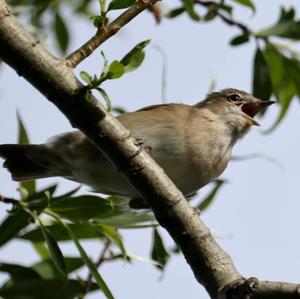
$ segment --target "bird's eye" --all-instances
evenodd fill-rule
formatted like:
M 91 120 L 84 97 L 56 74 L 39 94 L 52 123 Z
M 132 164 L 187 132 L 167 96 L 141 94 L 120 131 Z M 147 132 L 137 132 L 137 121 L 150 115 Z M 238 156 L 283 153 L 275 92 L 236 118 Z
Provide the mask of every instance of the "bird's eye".
M 230 95 L 226 98 L 230 101 L 235 102 L 241 101 L 241 99 L 239 95 L 237 94 L 231 94 L 233 95 Z

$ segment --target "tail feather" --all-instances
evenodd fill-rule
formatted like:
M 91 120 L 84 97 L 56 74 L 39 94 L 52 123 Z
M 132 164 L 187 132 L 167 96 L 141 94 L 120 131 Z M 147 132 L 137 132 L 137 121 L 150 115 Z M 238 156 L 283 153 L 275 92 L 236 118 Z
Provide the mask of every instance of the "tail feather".
M 8 144 L 0 145 L 0 155 L 5 161 L 3 166 L 9 170 L 12 176 L 12 179 L 16 181 L 21 181 L 30 180 L 49 177 L 64 174 L 57 173 L 52 169 L 54 165 L 60 163 L 59 159 L 48 149 L 42 145 L 28 145 Z

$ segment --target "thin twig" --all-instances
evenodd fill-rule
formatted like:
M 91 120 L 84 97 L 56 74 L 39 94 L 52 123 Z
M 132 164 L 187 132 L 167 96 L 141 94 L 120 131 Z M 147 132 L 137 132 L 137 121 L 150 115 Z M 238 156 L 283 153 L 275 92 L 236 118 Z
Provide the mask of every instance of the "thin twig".
M 139 0 L 134 4 L 127 10 L 116 19 L 108 25 L 98 30 L 96 34 L 89 40 L 83 45 L 72 53 L 65 59 L 66 65 L 74 68 L 87 57 L 93 53 L 101 44 L 113 35 L 117 33 L 120 29 L 145 9 L 155 4 L 159 0 Z
M 220 17 L 225 23 L 231 26 L 235 26 L 242 30 L 242 31 L 246 33 L 250 33 L 251 31 L 246 25 L 230 18 L 223 14 L 218 11 L 218 9 L 215 9 L 215 11 L 216 15 Z M 210 8 L 209 7 L 217 6 L 219 4 L 213 1 L 194 0 L 194 3 Z
M 4 203 L 16 205 L 20 203 L 18 200 L 11 198 L 5 197 L 1 195 L 0 196 L 0 202 L 3 202 Z
M 100 267 L 103 262 L 107 260 L 106 255 L 106 254 L 108 250 L 111 245 L 111 241 L 109 240 L 107 240 L 104 245 L 98 259 L 95 263 L 95 267 L 98 268 Z M 90 291 L 92 279 L 92 274 L 91 276 L 90 272 L 85 282 L 84 287 L 84 293 L 81 298 L 83 299 L 85 294 L 86 294 Z

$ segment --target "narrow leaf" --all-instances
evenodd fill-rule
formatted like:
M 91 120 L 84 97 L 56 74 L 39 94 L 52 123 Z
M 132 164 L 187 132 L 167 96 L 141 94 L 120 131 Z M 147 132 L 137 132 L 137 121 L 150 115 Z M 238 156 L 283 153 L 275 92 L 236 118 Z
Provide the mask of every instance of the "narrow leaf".
M 18 124 L 18 143 L 21 144 L 28 144 L 30 143 L 28 135 L 22 119 L 18 112 L 17 114 Z M 36 186 L 34 179 L 29 181 L 21 182 L 20 185 L 20 190 L 25 189 L 26 191 L 26 195 L 30 194 L 35 192 Z M 24 197 L 21 194 L 22 198 Z
M 163 243 L 163 241 L 161 237 L 156 228 L 154 228 L 153 233 L 153 240 L 152 251 L 151 255 L 152 259 L 160 263 L 157 266 L 158 268 L 162 270 L 163 270 L 170 257 L 170 256 Z
M 61 277 L 56 267 L 51 259 L 47 259 L 39 262 L 31 266 L 31 268 L 37 272 L 42 278 L 47 279 L 52 279 L 61 278 Z M 67 273 L 70 273 L 80 268 L 84 265 L 84 263 L 82 259 L 78 257 L 65 257 L 64 260 L 65 260 L 66 270 Z
M 91 274 L 95 279 L 99 287 L 108 299 L 114 299 L 114 297 L 111 292 L 104 280 L 99 273 L 97 269 L 84 250 L 76 236 L 70 228 L 65 222 L 64 225 L 78 250 L 82 259 L 85 263 L 87 267 L 88 267 Z
M 217 193 L 221 187 L 225 182 L 224 180 L 218 180 L 214 181 L 214 186 L 210 193 L 205 197 L 197 207 L 201 212 L 208 208 L 215 198 L 215 197 Z
M 232 0 L 234 1 L 251 9 L 253 12 L 254 13 L 256 9 L 254 3 L 250 0 Z
M 240 45 L 249 41 L 249 35 L 248 33 L 244 33 L 242 34 L 237 36 L 233 38 L 230 42 L 231 45 L 233 46 Z
M 134 2 L 135 4 L 135 0 L 112 0 L 109 5 L 107 11 L 113 10 L 124 9 L 130 7 Z
M 0 247 L 5 244 L 16 236 L 20 230 L 24 228 L 28 225 L 29 225 L 31 217 L 27 213 L 20 209 L 18 209 L 11 214 L 6 217 L 0 225 Z
M 106 108 L 109 113 L 111 110 L 111 101 L 108 95 L 105 90 L 99 87 L 96 88 L 96 89 L 102 96 L 106 103 Z
M 197 14 L 194 9 L 194 1 L 192 0 L 181 0 L 185 8 L 185 9 L 189 15 L 193 20 L 198 21 L 200 20 L 200 18 Z
M 66 24 L 60 14 L 59 11 L 56 11 L 54 17 L 54 30 L 56 38 L 57 43 L 62 53 L 65 53 L 68 47 L 69 41 L 69 33 Z
M 58 245 L 54 239 L 51 234 L 47 229 L 42 223 L 39 219 L 39 224 L 41 228 L 42 232 L 44 238 L 50 253 L 52 260 L 58 271 L 62 276 L 66 276 L 66 268 L 63 255 Z
M 61 298 L 68 299 L 77 298 L 83 294 L 84 290 L 82 284 L 79 280 L 54 279 L 48 280 L 40 279 L 28 280 L 24 279 L 23 281 L 18 281 L 18 283 L 4 285 L 0 290 L 0 294 L 3 298 L 12 299 L 20 298 L 25 299 L 35 299 L 39 298 L 48 299 Z M 95 290 L 95 285 L 93 282 L 91 285 L 91 290 Z
M 169 13 L 165 16 L 169 18 L 174 18 L 180 15 L 182 15 L 182 14 L 185 10 L 185 8 L 183 7 L 178 7 L 180 8 L 176 8 L 168 12 Z
M 266 101 L 270 99 L 272 92 L 272 86 L 269 68 L 266 62 L 263 54 L 259 48 L 257 48 L 257 49 L 254 60 L 253 71 L 253 95 L 256 97 Z

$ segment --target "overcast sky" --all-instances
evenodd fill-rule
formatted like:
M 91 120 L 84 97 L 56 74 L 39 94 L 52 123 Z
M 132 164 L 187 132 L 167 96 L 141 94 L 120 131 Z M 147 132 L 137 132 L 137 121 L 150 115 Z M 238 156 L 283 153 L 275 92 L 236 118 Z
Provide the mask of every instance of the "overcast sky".
M 272 157 L 283 166 L 283 169 L 264 159 L 256 159 L 240 162 L 232 161 L 222 176 L 229 181 L 219 194 L 217 200 L 202 217 L 206 224 L 216 233 L 228 237 L 217 240 L 231 256 L 238 270 L 247 277 L 253 276 L 266 280 L 279 280 L 299 283 L 300 271 L 300 254 L 299 229 L 300 223 L 299 172 L 300 134 L 299 101 L 295 100 L 283 123 L 272 134 L 266 135 L 262 132 L 270 127 L 278 115 L 278 109 L 275 105 L 270 108 L 265 118 L 261 120 L 261 127 L 254 127 L 247 136 L 235 146 L 234 155 L 261 153 Z M 120 58 L 138 42 L 150 38 L 153 45 L 159 45 L 166 53 L 168 62 L 167 85 L 168 101 L 192 104 L 204 98 L 212 79 L 217 81 L 217 89 L 232 87 L 251 91 L 252 61 L 255 46 L 253 42 L 240 47 L 232 48 L 228 46 L 228 40 L 239 32 L 237 29 L 229 27 L 217 20 L 207 24 L 192 22 L 188 17 L 184 16 L 172 21 L 164 20 L 161 25 L 157 26 L 150 14 L 144 14 L 134 20 L 114 38 L 107 41 L 102 48 L 110 61 Z M 0 71 L 0 143 L 16 143 L 17 128 L 16 123 L 16 109 L 23 118 L 33 143 L 42 143 L 52 135 L 71 130 L 71 126 L 60 112 L 30 85 L 7 66 L 2 65 Z M 162 277 L 154 267 L 138 262 L 128 266 L 121 262 L 106 265 L 100 270 L 117 298 L 134 299 L 172 298 L 177 299 L 188 296 L 189 299 L 209 298 L 207 294 L 195 280 L 189 267 L 181 255 L 171 259 Z M 161 77 L 162 59 L 158 51 L 149 45 L 143 66 L 133 73 L 128 74 L 121 79 L 105 83 L 104 87 L 111 97 L 114 105 L 122 105 L 131 111 L 149 104 L 161 103 Z M 254 17 L 249 10 L 239 7 L 235 12 L 236 18 L 256 29 L 272 24 L 278 18 L 280 2 L 287 7 L 292 4 L 296 6 L 298 0 L 273 1 L 256 1 L 257 13 Z M 16 262 L 29 265 L 38 258 L 29 244 L 19 241 L 13 241 L 0 250 L 1 261 Z M 151 243 L 150 230 L 135 230 L 123 232 L 128 248 L 136 254 L 148 257 Z M 81 45 L 94 32 L 87 22 L 77 19 L 73 21 L 66 10 L 72 29 L 72 43 L 70 49 L 74 49 Z M 0 193 L 9 196 L 16 196 L 17 183 L 11 182 L 8 172 L 0 168 Z M 93 73 L 99 73 L 101 62 L 101 56 L 97 52 L 79 66 L 77 72 L 83 70 Z M 97 256 L 99 249 L 98 243 L 86 241 L 85 246 L 90 255 Z M 60 179 L 61 184 L 60 191 L 68 190 L 77 184 Z M 78 254 L 72 245 L 62 245 L 66 253 Z M 39 186 L 44 186 L 58 179 L 40 181 Z M 160 230 L 166 237 L 168 247 L 173 245 L 166 232 Z M 0 205 L 0 215 L 4 218 L 6 207 Z M 105 296 L 93 294 L 87 298 L 103 298 Z M 200 196 L 206 193 L 205 187 Z M 166 1 L 171 5 L 175 1 Z

